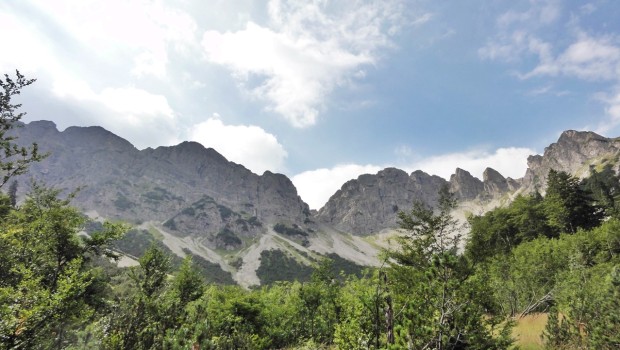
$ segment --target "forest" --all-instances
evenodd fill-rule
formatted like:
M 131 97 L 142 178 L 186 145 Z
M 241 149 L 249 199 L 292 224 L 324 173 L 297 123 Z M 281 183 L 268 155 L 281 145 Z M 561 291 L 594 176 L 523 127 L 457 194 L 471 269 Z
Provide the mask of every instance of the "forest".
M 422 203 L 412 203 L 412 209 L 399 212 L 400 232 L 394 239 L 393 249 L 383 251 L 381 267 L 365 269 L 361 275 L 341 273 L 333 259 L 325 258 L 307 273 L 311 276 L 305 281 L 273 281 L 252 289 L 206 282 L 191 256 L 177 263 L 159 245 L 151 244 L 139 259 L 139 266 L 119 269 L 113 261 L 119 256 L 112 247 L 131 228 L 124 223 L 105 223 L 89 234 L 82 234 L 88 220 L 70 203 L 72 195 L 34 183 L 26 199 L 17 203 L 14 177 L 27 172 L 28 165 L 45 157 L 35 145 L 20 148 L 8 133 L 24 115 L 10 99 L 33 82 L 17 72 L 17 78 L 0 80 L 0 164 L 2 172 L 0 203 L 0 349 L 485 349 L 536 348 L 522 343 L 514 334 L 521 321 L 532 315 L 544 315 L 545 322 L 537 347 L 552 349 L 620 349 L 620 179 L 611 166 L 591 168 L 588 178 L 580 179 L 563 172 L 549 171 L 544 197 L 539 192 L 518 196 L 508 205 L 480 215 L 470 215 L 465 230 L 450 214 L 458 203 L 447 188 L 441 189 L 439 204 L 433 209 Z

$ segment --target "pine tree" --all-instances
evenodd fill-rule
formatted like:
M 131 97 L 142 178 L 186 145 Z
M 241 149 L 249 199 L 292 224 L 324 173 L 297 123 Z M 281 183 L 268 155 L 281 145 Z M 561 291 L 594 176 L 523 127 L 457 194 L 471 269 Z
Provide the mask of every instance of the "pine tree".
M 504 332 L 495 332 L 501 336 L 494 339 L 493 328 L 496 319 L 484 319 L 482 302 L 479 298 L 482 286 L 476 280 L 470 279 L 471 269 L 466 260 L 458 251 L 462 241 L 459 224 L 451 215 L 451 211 L 457 206 L 454 197 L 445 186 L 441 191 L 436 213 L 430 208 L 421 203 L 416 203 L 410 213 L 399 213 L 402 228 L 406 233 L 398 238 L 399 248 L 387 252 L 387 258 L 391 261 L 389 275 L 394 301 L 394 321 L 395 343 L 393 347 L 445 349 L 484 348 L 505 348 L 511 343 Z

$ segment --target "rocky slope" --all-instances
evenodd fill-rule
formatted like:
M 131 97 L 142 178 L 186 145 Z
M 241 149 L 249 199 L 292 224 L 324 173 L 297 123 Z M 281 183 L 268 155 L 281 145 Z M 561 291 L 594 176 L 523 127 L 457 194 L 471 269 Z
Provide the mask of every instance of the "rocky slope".
M 562 171 L 581 177 L 589 176 L 591 166 L 596 168 L 610 163 L 617 170 L 620 164 L 618 160 L 620 156 L 620 140 L 616 138 L 607 138 L 592 132 L 584 132 L 569 130 L 562 133 L 557 142 L 545 148 L 543 155 L 533 155 L 528 158 L 528 168 L 522 182 L 522 191 L 532 191 L 537 189 L 543 192 L 546 186 L 546 178 L 550 169 Z
M 566 172 L 576 176 L 584 177 L 589 175 L 591 167 L 600 167 L 606 164 L 612 164 L 617 171 L 620 164 L 620 139 L 605 138 L 592 132 L 582 132 L 569 130 L 562 133 L 558 141 L 545 148 L 543 155 L 533 155 L 528 158 L 528 168 L 523 178 L 517 179 L 506 178 L 494 169 L 488 168 L 484 171 L 482 181 L 464 170 L 457 168 L 449 181 L 417 171 L 408 176 L 403 170 L 388 168 L 375 175 L 363 175 L 344 184 L 318 213 L 318 218 L 342 231 L 364 235 L 374 233 L 387 228 L 397 227 L 396 210 L 410 208 L 414 201 L 421 201 L 431 206 L 437 201 L 437 189 L 447 183 L 459 201 L 461 210 L 457 215 L 463 217 L 467 213 L 481 213 L 495 206 L 508 202 L 512 196 L 537 190 L 544 192 L 547 175 L 550 169 Z
M 472 201 L 482 204 L 487 203 L 519 188 L 519 181 L 504 177 L 496 171 L 490 168 L 485 169 L 482 181 L 476 178 L 466 171 L 458 168 L 448 181 L 438 176 L 432 176 L 421 171 L 415 171 L 409 175 L 402 170 L 391 168 L 387 168 L 374 175 L 363 174 L 355 180 L 351 180 L 344 184 L 341 189 L 337 191 L 317 214 L 318 219 L 342 231 L 360 235 L 366 235 L 378 232 L 385 229 L 393 229 L 398 226 L 397 212 L 401 210 L 408 210 L 414 202 L 419 201 L 433 207 L 437 203 L 439 189 L 447 184 L 461 204 L 467 203 L 470 207 Z
M 99 127 L 72 127 L 60 132 L 52 122 L 38 121 L 15 130 L 21 144 L 38 143 L 41 150 L 51 154 L 43 162 L 33 165 L 28 175 L 19 179 L 21 195 L 27 190 L 29 178 L 66 191 L 81 188 L 73 204 L 81 208 L 93 218 L 122 219 L 133 223 L 153 239 L 158 239 L 180 257 L 190 253 L 217 264 L 240 284 L 247 286 L 260 282 L 257 272 L 263 250 L 278 249 L 303 264 L 315 261 L 322 255 L 333 253 L 362 265 L 378 264 L 377 253 L 385 242 L 384 238 L 397 227 L 397 211 L 409 209 L 414 201 L 421 201 L 431 206 L 436 203 L 439 188 L 447 184 L 459 200 L 460 210 L 455 216 L 462 219 L 469 213 L 480 213 L 507 202 L 516 195 L 545 187 L 546 175 L 550 169 L 565 171 L 578 176 L 586 176 L 591 168 L 611 164 L 617 168 L 620 155 L 620 140 L 606 138 L 591 132 L 565 131 L 558 141 L 545 149 L 544 154 L 529 157 L 527 171 L 523 179 L 506 178 L 491 168 L 485 169 L 482 181 L 458 167 L 449 181 L 417 170 L 410 174 L 396 168 L 387 168 L 375 174 L 366 174 L 345 183 L 318 212 L 311 213 L 286 175 L 267 172 L 258 176 L 241 165 L 230 162 L 214 150 L 193 142 L 184 142 L 175 146 L 138 150 L 125 140 Z
M 342 231 L 362 235 L 374 233 L 386 228 L 393 228 L 397 226 L 397 213 L 401 210 L 405 210 L 411 206 L 414 200 L 420 200 L 432 204 L 436 202 L 438 191 L 446 182 L 443 178 L 429 175 L 421 171 L 416 171 L 409 175 L 402 170 L 394 168 L 387 168 L 374 175 L 365 174 L 360 176 L 355 180 L 351 180 L 346 183 L 333 195 L 322 209 L 317 213 L 317 219 Z
M 138 223 L 149 221 L 168 223 L 171 233 L 209 237 L 210 248 L 229 248 L 232 241 L 239 241 L 242 237 L 233 237 L 226 243 L 220 244 L 216 236 L 227 230 L 237 235 L 255 236 L 263 232 L 262 226 L 279 222 L 290 224 L 304 225 L 309 215 L 309 208 L 301 199 L 291 181 L 284 175 L 267 172 L 259 176 L 240 165 L 228 161 L 213 149 L 207 149 L 197 142 L 184 142 L 175 146 L 152 149 L 138 150 L 125 140 L 99 127 L 70 127 L 60 133 L 52 122 L 39 121 L 18 129 L 20 143 L 38 142 L 42 151 L 50 152 L 50 156 L 40 163 L 33 165 L 27 176 L 53 187 L 71 190 L 81 187 L 74 204 L 86 211 L 95 211 L 103 217 Z M 21 183 L 27 183 L 27 179 L 20 179 Z

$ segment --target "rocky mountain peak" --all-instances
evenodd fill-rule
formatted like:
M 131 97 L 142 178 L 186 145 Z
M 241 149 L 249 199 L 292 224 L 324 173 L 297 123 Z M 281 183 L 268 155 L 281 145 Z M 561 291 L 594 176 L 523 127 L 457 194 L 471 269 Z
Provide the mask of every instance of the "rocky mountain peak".
M 455 172 L 450 179 L 450 189 L 455 195 L 458 199 L 467 200 L 473 200 L 484 191 L 484 186 L 483 182 L 471 175 L 468 171 L 458 168 L 457 168 Z
M 501 194 L 506 192 L 510 190 L 509 185 L 507 179 L 494 169 L 490 168 L 486 168 L 483 173 L 483 177 L 484 189 L 488 194 L 495 195 Z
M 469 212 L 487 210 L 510 199 L 508 194 L 543 184 L 549 169 L 566 171 L 574 175 L 583 169 L 587 172 L 591 165 L 620 164 L 620 140 L 606 138 L 591 132 L 565 131 L 554 144 L 546 148 L 544 154 L 529 157 L 526 177 L 518 180 L 507 178 L 492 168 L 485 169 L 481 180 L 459 167 L 449 180 L 417 170 L 410 174 L 397 168 L 386 168 L 374 174 L 365 174 L 345 183 L 318 212 L 312 212 L 299 196 L 291 180 L 284 175 L 267 171 L 260 175 L 254 174 L 242 165 L 229 161 L 215 150 L 194 142 L 184 142 L 179 145 L 138 150 L 127 141 L 100 127 L 71 127 L 60 133 L 53 122 L 39 121 L 12 130 L 24 145 L 38 142 L 41 152 L 51 152 L 50 157 L 32 166 L 27 176 L 51 186 L 62 189 L 84 188 L 75 199 L 74 205 L 103 217 L 153 225 L 173 241 L 208 249 L 207 255 L 215 258 L 223 266 L 232 269 L 217 249 L 243 256 L 243 269 L 252 270 L 261 250 L 272 246 L 265 243 L 287 239 L 296 244 L 311 243 L 313 239 L 327 239 L 314 247 L 338 252 L 345 244 L 353 244 L 350 235 L 367 235 L 398 227 L 398 211 L 409 211 L 415 201 L 435 206 L 440 188 L 448 185 L 460 202 L 460 209 Z M 335 244 L 332 238 L 342 234 L 347 237 L 347 243 Z M 278 236 L 275 226 L 288 228 L 282 234 L 292 237 Z M 364 255 L 359 245 L 351 249 Z
M 31 129 L 35 130 L 52 130 L 56 132 L 58 132 L 56 124 L 54 122 L 45 120 L 38 120 L 40 121 L 35 121 L 31 122 L 28 124 Z M 20 124 L 20 128 L 24 126 L 24 124 Z
M 109 151 L 122 152 L 132 152 L 137 150 L 130 142 L 99 126 L 79 127 L 72 126 L 68 128 L 61 133 L 68 142 L 68 146 L 88 152 L 98 149 Z
M 421 171 L 417 171 L 409 175 L 404 171 L 396 168 L 386 168 L 375 174 L 365 174 L 347 182 L 333 195 L 323 208 L 316 215 L 316 219 L 341 231 L 364 235 L 376 232 L 386 228 L 397 228 L 397 213 L 401 210 L 409 210 L 415 201 L 421 201 L 432 205 L 436 203 L 438 190 L 447 182 L 438 176 L 431 176 Z
M 498 183 L 505 182 L 506 180 L 503 175 L 502 175 L 497 171 L 489 167 L 488 167 L 484 170 L 483 175 L 483 182 L 489 182 Z
M 546 186 L 546 178 L 550 169 L 566 172 L 581 177 L 588 176 L 590 165 L 602 165 L 606 163 L 612 163 L 617 169 L 617 163 L 616 159 L 620 153 L 620 141 L 616 139 L 612 139 L 604 137 L 593 132 L 569 130 L 562 133 L 557 142 L 552 144 L 545 148 L 543 155 L 536 155 L 528 157 L 528 168 L 523 179 L 523 189 L 526 191 L 532 191 L 537 188 L 543 191 Z
M 577 144 L 586 144 L 593 141 L 598 142 L 609 142 L 609 139 L 590 131 L 585 131 L 567 130 L 562 132 L 557 142 L 558 145 Z
M 78 195 L 75 204 L 89 210 L 94 210 L 106 217 L 127 220 L 132 222 L 154 220 L 163 222 L 206 197 L 212 198 L 214 208 L 225 207 L 231 211 L 251 216 L 267 224 L 285 217 L 291 223 L 303 223 L 309 214 L 308 206 L 299 197 L 291 181 L 283 175 L 268 172 L 262 176 L 253 173 L 241 165 L 229 161 L 212 148 L 208 149 L 196 142 L 184 142 L 179 145 L 139 151 L 126 140 L 100 127 L 71 127 L 60 133 L 52 122 L 33 122 L 17 130 L 20 143 L 27 144 L 38 141 L 41 152 L 50 152 L 50 156 L 41 162 L 33 165 L 28 175 L 50 186 L 65 189 L 85 187 Z M 209 230 L 218 230 L 223 228 L 213 224 Z M 46 133 L 46 137 L 40 137 L 42 133 Z

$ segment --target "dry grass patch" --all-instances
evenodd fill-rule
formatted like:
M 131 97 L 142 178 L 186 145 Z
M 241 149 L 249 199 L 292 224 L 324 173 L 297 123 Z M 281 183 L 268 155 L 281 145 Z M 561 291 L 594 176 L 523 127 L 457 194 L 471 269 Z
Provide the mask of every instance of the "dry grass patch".
M 516 320 L 518 321 L 513 329 L 513 336 L 516 340 L 515 344 L 520 348 L 518 349 L 526 350 L 543 349 L 543 344 L 542 335 L 548 320 L 548 313 L 535 313 Z

